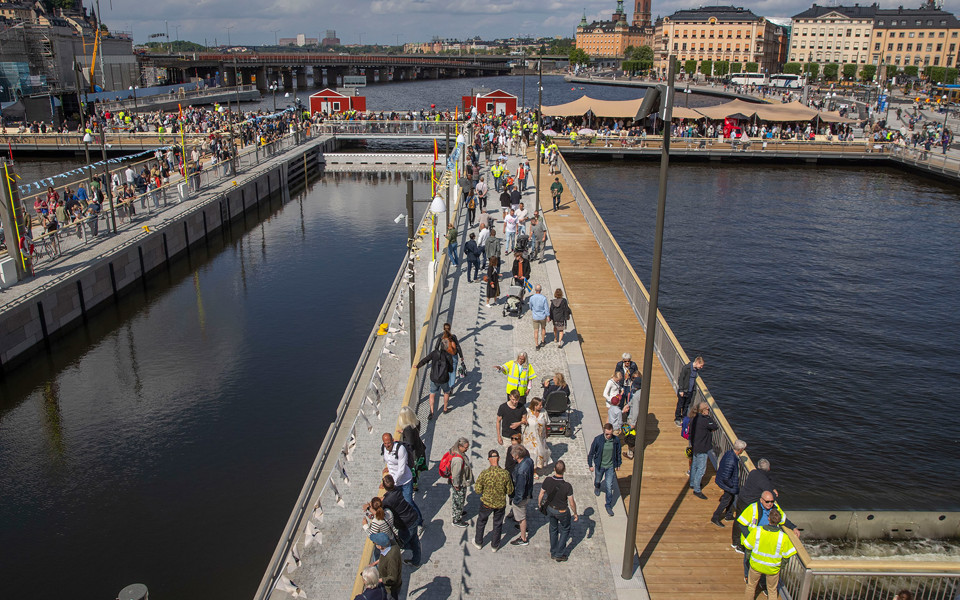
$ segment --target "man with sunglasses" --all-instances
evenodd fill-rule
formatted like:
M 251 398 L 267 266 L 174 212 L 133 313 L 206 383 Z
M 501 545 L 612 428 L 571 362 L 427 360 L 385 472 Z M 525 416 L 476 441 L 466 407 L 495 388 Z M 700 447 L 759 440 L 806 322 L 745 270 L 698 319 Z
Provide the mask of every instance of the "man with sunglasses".
M 740 514 L 737 520 L 740 532 L 740 543 L 742 547 L 746 538 L 754 528 L 770 525 L 770 512 L 778 512 L 780 517 L 779 522 L 794 530 L 795 535 L 799 536 L 799 530 L 786 516 L 784 512 L 777 503 L 773 491 L 764 491 L 758 501 L 747 506 Z M 744 578 L 746 583 L 749 574 L 751 550 L 744 546 Z

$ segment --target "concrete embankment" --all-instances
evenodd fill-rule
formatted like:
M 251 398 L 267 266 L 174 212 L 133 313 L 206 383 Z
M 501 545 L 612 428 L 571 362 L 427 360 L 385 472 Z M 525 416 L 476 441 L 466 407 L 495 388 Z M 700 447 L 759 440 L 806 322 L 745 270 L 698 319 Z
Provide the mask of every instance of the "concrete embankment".
M 587 77 L 565 76 L 565 81 L 572 83 L 579 83 L 597 85 L 606 85 L 626 87 L 649 88 L 654 87 L 662 82 L 650 80 L 601 78 Z M 678 93 L 689 89 L 691 93 L 702 95 L 713 96 L 728 99 L 740 99 L 748 102 L 761 103 L 766 102 L 751 95 L 741 94 L 710 86 L 694 85 L 683 86 L 683 82 L 678 82 L 676 86 Z
M 4 291 L 0 308 L 0 369 L 8 369 L 39 347 L 55 344 L 58 336 L 86 318 L 89 314 L 111 300 L 115 300 L 132 286 L 198 244 L 233 220 L 259 208 L 260 204 L 279 193 L 288 198 L 290 189 L 301 185 L 319 169 L 323 152 L 334 148 L 335 140 L 325 136 L 312 139 L 277 155 L 209 189 L 203 190 L 173 208 L 156 214 L 137 223 L 138 227 L 122 230 L 108 241 L 91 246 L 59 263 L 47 265 L 35 276 Z

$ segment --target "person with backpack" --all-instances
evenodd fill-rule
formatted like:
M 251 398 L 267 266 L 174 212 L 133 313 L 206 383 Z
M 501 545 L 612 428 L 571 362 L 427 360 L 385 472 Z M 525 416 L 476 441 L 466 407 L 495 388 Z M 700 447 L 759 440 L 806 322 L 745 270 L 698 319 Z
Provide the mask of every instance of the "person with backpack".
M 442 343 L 445 339 L 447 343 L 446 353 L 447 351 L 451 357 L 452 363 L 452 370 L 449 376 L 448 384 L 451 392 L 455 384 L 457 377 L 461 377 L 465 376 L 465 366 L 461 368 L 464 364 L 462 350 L 458 339 L 456 335 L 452 334 L 450 323 L 444 323 L 442 327 L 442 332 L 441 337 L 438 341 L 436 347 L 438 351 L 442 350 Z
M 402 430 L 402 444 L 408 448 L 408 465 L 412 473 L 413 491 L 418 491 L 418 483 L 419 473 L 427 470 L 426 461 L 426 447 L 419 434 L 420 422 L 415 413 L 409 406 L 404 406 L 399 410 L 398 425 Z
M 474 225 L 476 218 L 477 198 L 473 190 L 470 190 L 465 200 L 466 207 L 467 209 L 468 221 L 470 228 Z
M 402 548 L 411 550 L 412 556 L 410 560 L 405 562 L 414 566 L 419 566 L 422 558 L 422 552 L 419 537 L 422 520 L 418 510 L 404 499 L 402 492 L 395 484 L 394 479 L 389 473 L 382 478 L 382 484 L 385 491 L 383 496 L 382 505 L 394 514 L 394 522 Z
M 439 467 L 439 476 L 447 478 L 452 488 L 452 522 L 455 527 L 466 528 L 470 524 L 463 519 L 464 507 L 467 490 L 474 482 L 472 466 L 468 457 L 469 443 L 467 438 L 461 437 L 451 449 L 442 457 Z
M 448 406 L 450 394 L 449 378 L 453 368 L 452 356 L 449 352 L 449 342 L 445 339 L 441 339 L 439 348 L 432 351 L 428 354 L 416 365 L 418 369 L 425 365 L 429 362 L 431 364 L 430 373 L 429 413 L 428 420 L 432 420 L 434 416 L 434 407 L 436 395 L 439 391 L 443 392 L 444 413 L 448 412 Z
M 411 468 L 414 464 L 412 451 L 408 445 L 402 442 L 396 442 L 391 433 L 383 433 L 382 440 L 381 453 L 388 471 L 396 485 L 401 491 L 403 497 L 414 509 L 422 522 L 422 515 L 413 498 L 413 474 Z

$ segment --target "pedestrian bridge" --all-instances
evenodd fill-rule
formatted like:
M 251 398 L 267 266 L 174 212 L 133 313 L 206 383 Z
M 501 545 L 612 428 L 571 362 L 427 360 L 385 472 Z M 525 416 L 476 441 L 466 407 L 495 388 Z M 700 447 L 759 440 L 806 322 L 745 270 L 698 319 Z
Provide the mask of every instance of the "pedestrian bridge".
M 353 120 L 347 121 L 327 120 L 319 125 L 321 133 L 338 139 L 351 140 L 446 140 L 446 148 L 456 142 L 458 127 L 462 127 L 463 123 L 458 121 L 412 120 Z

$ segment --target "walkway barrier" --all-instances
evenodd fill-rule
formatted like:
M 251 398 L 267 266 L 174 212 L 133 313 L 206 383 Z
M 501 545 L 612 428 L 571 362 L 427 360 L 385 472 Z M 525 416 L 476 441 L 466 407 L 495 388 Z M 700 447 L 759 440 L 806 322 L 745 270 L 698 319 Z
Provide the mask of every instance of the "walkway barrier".
M 787 532 L 799 553 L 786 562 L 781 571 L 781 593 L 789 600 L 889 600 L 898 590 L 907 589 L 921 600 L 955 600 L 960 591 L 960 563 L 916 562 L 901 560 L 875 560 L 813 559 L 792 531 Z M 646 318 L 649 305 L 649 294 L 561 153 L 559 160 L 561 172 L 568 183 L 568 187 L 629 300 L 638 319 L 649 334 Z M 690 359 L 658 310 L 654 339 L 655 351 L 675 390 L 680 370 Z M 723 453 L 732 448 L 737 436 L 702 378 L 698 378 L 696 393 L 692 403 L 707 402 L 719 427 L 714 433 L 711 460 L 715 463 Z M 745 451 L 741 456 L 740 475 L 741 485 L 755 465 Z
M 0 144 L 14 146 L 15 151 L 55 151 L 59 150 L 72 151 L 83 151 L 85 146 L 82 140 L 83 134 L 78 132 L 62 133 L 28 133 L 9 133 L 0 135 Z M 164 145 L 179 144 L 180 134 L 171 132 L 160 134 L 156 132 L 125 132 L 120 130 L 106 133 L 105 141 L 111 152 L 153 149 Z M 188 133 L 184 136 L 191 141 L 207 139 L 210 134 Z M 99 152 L 99 134 L 95 134 L 95 141 L 90 143 L 89 148 L 91 152 Z
M 800 156 L 814 154 L 878 154 L 889 153 L 893 144 L 863 139 L 848 141 L 830 140 L 818 135 L 818 140 L 779 140 L 755 138 L 745 141 L 734 139 L 711 137 L 671 137 L 671 150 L 690 150 L 706 152 L 741 153 L 755 154 L 766 152 L 775 152 L 779 155 L 790 154 Z M 634 136 L 622 138 L 618 136 L 610 136 L 581 137 L 572 143 L 569 138 L 557 136 L 551 140 L 560 148 L 579 149 L 611 150 L 622 149 L 626 150 L 647 149 L 652 153 L 658 153 L 662 147 L 662 138 L 652 136 L 647 138 Z
M 449 134 L 451 138 L 451 143 L 455 142 L 456 134 L 456 127 L 463 124 L 457 121 L 413 120 L 352 120 L 348 121 L 326 120 L 318 127 L 323 134 L 338 136 L 374 135 L 388 137 L 392 135 L 399 136 L 443 136 Z
M 114 111 L 132 109 L 136 111 L 148 111 L 151 106 L 176 101 L 185 101 L 200 98 L 221 96 L 225 94 L 254 92 L 259 90 L 255 85 L 242 85 L 238 86 L 209 87 L 198 90 L 172 90 L 166 93 L 154 94 L 147 96 L 140 96 L 135 99 L 131 96 L 118 101 L 106 102 L 99 106 L 104 110 Z

